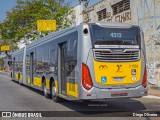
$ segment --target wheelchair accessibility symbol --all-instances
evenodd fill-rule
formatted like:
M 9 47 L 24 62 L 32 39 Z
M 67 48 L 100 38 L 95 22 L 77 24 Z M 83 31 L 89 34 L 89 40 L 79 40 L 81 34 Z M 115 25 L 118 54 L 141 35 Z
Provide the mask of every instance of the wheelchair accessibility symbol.
M 102 76 L 101 79 L 102 84 L 103 83 L 107 82 L 107 77 L 106 76 Z

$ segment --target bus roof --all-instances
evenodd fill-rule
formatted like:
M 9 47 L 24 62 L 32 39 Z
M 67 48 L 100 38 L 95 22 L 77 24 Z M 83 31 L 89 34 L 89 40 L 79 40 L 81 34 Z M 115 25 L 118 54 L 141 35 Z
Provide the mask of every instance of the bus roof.
M 96 23 L 91 23 L 89 24 L 94 24 L 98 25 L 102 27 L 111 28 L 131 28 L 132 26 L 132 25 L 127 23 L 123 23 L 109 22 L 98 22 Z
M 38 44 L 44 43 L 45 42 L 51 38 L 52 38 L 62 35 L 62 34 L 72 30 L 76 28 L 75 26 L 73 27 L 68 28 L 55 32 L 54 32 L 48 35 L 38 39 L 39 40 L 36 40 L 27 46 L 25 47 L 28 48 L 33 47 Z

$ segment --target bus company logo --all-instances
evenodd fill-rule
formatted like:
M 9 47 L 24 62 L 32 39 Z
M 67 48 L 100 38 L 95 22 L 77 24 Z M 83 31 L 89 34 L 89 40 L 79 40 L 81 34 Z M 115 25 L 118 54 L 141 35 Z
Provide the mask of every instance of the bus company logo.
M 107 70 L 109 68 L 105 65 L 100 65 L 99 68 L 99 70 Z
M 116 68 L 117 66 L 117 71 L 115 72 L 121 72 L 121 69 L 122 65 L 117 65 Z

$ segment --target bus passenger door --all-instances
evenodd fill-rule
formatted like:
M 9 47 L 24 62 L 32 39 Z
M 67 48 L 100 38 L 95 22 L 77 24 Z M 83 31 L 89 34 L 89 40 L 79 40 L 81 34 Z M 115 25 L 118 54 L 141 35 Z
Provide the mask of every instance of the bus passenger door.
M 30 54 L 30 83 L 33 84 L 33 66 L 34 54 L 32 51 Z
M 58 63 L 58 67 L 59 71 L 58 69 L 59 73 L 58 71 L 58 77 L 59 89 L 59 93 L 65 95 L 66 95 L 66 82 L 67 84 L 66 75 L 66 67 L 65 69 L 66 58 L 67 44 L 66 42 L 59 45 L 59 49 L 58 53 L 59 51 Z

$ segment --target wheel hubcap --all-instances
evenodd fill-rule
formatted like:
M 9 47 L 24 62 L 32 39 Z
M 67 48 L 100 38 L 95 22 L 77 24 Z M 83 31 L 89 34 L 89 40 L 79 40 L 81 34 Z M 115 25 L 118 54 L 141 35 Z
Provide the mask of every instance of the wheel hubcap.
M 45 87 L 44 85 L 44 89 L 45 95 L 47 92 L 46 85 Z
M 56 87 L 54 85 L 52 88 L 52 96 L 55 97 L 56 95 Z

